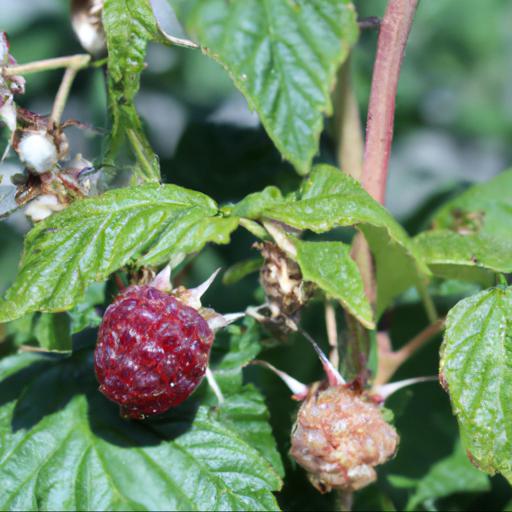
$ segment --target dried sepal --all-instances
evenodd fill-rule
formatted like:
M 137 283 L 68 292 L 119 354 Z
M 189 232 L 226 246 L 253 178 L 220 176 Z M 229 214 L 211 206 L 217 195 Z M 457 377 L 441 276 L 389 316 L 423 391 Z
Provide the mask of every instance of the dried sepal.
M 171 276 L 171 266 L 167 265 L 151 280 L 151 286 L 161 291 L 168 292 L 172 291 Z
M 215 378 L 209 366 L 207 366 L 206 369 L 205 374 L 208 384 L 214 393 L 220 406 L 224 403 L 224 397 L 222 391 Z
M 211 308 L 207 308 L 201 307 L 198 311 L 203 317 L 207 322 L 210 328 L 214 331 L 222 329 L 228 326 L 232 323 L 244 317 L 245 317 L 245 313 L 239 313 L 221 314 L 217 312 Z
M 294 400 L 301 401 L 307 397 L 309 393 L 309 387 L 291 376 L 285 372 L 276 368 L 276 367 L 266 361 L 262 360 L 253 360 L 250 364 L 259 365 L 268 369 L 276 375 L 285 383 L 292 393 L 292 397 Z
M 0 32 L 0 94 L 6 90 L 13 95 L 25 93 L 25 78 L 19 75 L 8 74 L 3 71 L 10 66 L 16 65 L 17 63 L 13 56 L 9 52 L 10 47 L 6 32 Z
M 31 222 L 38 222 L 43 220 L 50 216 L 53 213 L 64 209 L 65 205 L 58 202 L 57 196 L 48 194 L 44 194 L 37 197 L 29 203 L 25 211 L 25 215 L 33 221 Z
M 399 390 L 414 384 L 425 382 L 437 381 L 439 377 L 435 376 L 426 376 L 422 377 L 416 377 L 390 383 L 380 385 L 374 387 L 372 391 L 374 399 L 377 401 L 383 402 L 390 396 Z
M 171 281 L 171 266 L 167 265 L 164 269 L 159 272 L 150 282 L 151 286 L 168 293 L 172 295 L 182 303 L 197 310 L 202 317 L 206 320 L 211 330 L 216 331 L 226 327 L 237 320 L 245 316 L 245 312 L 241 313 L 221 314 L 210 308 L 202 307 L 201 299 L 213 282 L 220 271 L 220 268 L 215 271 L 201 284 L 194 288 L 187 288 L 183 286 L 173 288 Z
M 276 311 L 292 317 L 307 301 L 311 294 L 311 286 L 304 283 L 300 269 L 297 263 L 290 258 L 277 244 L 270 242 L 261 242 L 254 245 L 262 254 L 264 260 L 260 274 L 260 282 L 265 291 L 269 305 L 276 307 Z
M 7 36 L 5 32 L 0 32 L 0 124 L 4 123 L 10 131 L 10 138 L 7 146 L 0 157 L 0 163 L 4 160 L 12 143 L 17 124 L 17 108 L 14 99 L 14 95 L 25 93 L 25 81 L 24 77 L 16 75 L 8 75 L 3 71 L 8 67 L 16 64 L 16 61 L 9 52 L 9 44 Z
M 91 187 L 90 182 L 82 180 L 80 171 L 75 168 L 68 169 L 63 169 L 56 172 L 49 172 L 39 175 L 29 174 L 25 182 L 18 184 L 18 189 L 16 193 L 16 201 L 19 206 L 23 206 L 28 204 L 25 214 L 35 222 L 42 220 L 54 212 L 62 210 L 75 200 L 85 197 L 91 194 Z M 39 208 L 44 205 L 43 209 Z

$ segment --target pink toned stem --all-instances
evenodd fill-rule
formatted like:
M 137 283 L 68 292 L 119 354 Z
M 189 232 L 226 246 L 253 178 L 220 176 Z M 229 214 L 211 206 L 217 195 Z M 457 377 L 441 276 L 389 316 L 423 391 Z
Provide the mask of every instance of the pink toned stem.
M 380 203 L 384 203 L 386 188 L 389 160 L 393 135 L 395 101 L 402 59 L 415 12 L 419 0 L 389 0 L 386 12 L 381 23 L 373 75 L 367 122 L 366 141 L 363 169 L 362 183 L 365 189 Z
M 378 333 L 379 363 L 378 370 L 374 382 L 374 386 L 378 386 L 387 383 L 399 368 L 406 361 L 421 348 L 444 329 L 445 323 L 445 319 L 440 319 L 427 327 L 408 342 L 403 347 L 397 351 L 392 351 L 391 342 L 388 336 L 384 333 Z

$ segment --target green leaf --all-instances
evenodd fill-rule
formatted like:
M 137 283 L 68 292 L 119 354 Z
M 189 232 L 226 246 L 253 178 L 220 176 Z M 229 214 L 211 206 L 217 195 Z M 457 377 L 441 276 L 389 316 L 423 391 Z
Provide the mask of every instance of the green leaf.
M 446 203 L 435 215 L 433 221 L 433 230 L 419 236 L 416 244 L 423 253 L 433 272 L 441 276 L 474 281 L 488 286 L 492 281 L 494 272 L 510 273 L 512 269 L 512 238 L 510 227 L 512 220 L 512 169 L 503 173 L 486 183 L 475 185 L 454 199 Z
M 71 319 L 71 333 L 74 334 L 82 331 L 87 328 L 93 328 L 99 326 L 101 322 L 101 317 L 95 308 L 105 302 L 105 283 L 92 283 L 86 290 L 83 300 L 76 306 L 67 312 Z
M 32 311 L 54 312 L 69 309 L 81 302 L 86 288 L 95 281 L 104 281 L 108 275 L 129 263 L 144 264 L 167 263 L 170 259 L 175 265 L 189 253 L 200 249 L 210 240 L 219 243 L 226 243 L 232 230 L 236 228 L 238 220 L 234 218 L 226 219 L 214 217 L 218 211 L 215 202 L 203 194 L 172 185 L 147 184 L 143 186 L 113 190 L 99 196 L 75 202 L 63 211 L 50 217 L 37 225 L 27 235 L 20 270 L 15 281 L 0 304 L 0 322 L 12 320 Z
M 89 352 L 79 352 L 67 359 L 57 360 L 25 353 L 0 360 L 0 386 L 2 401 L 0 408 L 0 509 L 5 510 L 274 510 L 279 508 L 272 493 L 281 487 L 282 466 L 268 422 L 268 413 L 260 393 L 251 386 L 231 386 L 221 407 L 212 406 L 201 388 L 181 406 L 158 418 L 138 422 L 121 419 L 116 405 L 106 400 L 97 389 Z
M 138 164 L 136 169 L 142 178 L 149 181 L 159 181 L 160 177 L 159 163 L 145 135 L 133 102 L 140 85 L 140 75 L 144 67 L 144 60 L 148 41 L 158 33 L 152 9 L 149 0 L 105 0 L 102 12 L 102 20 L 105 31 L 108 51 L 108 81 L 109 101 L 113 122 L 106 159 L 112 161 L 125 137 L 129 140 Z
M 494 273 L 499 272 L 508 273 L 512 272 L 512 242 L 495 239 L 485 235 L 475 234 L 469 234 L 463 235 L 453 231 L 443 229 L 424 232 L 417 236 L 414 240 L 415 245 L 434 275 L 450 279 L 457 279 L 477 282 L 489 287 L 493 283 Z
M 147 181 L 160 181 L 160 169 L 159 160 L 146 137 L 134 105 L 125 105 L 119 107 L 119 113 L 113 113 L 114 118 L 118 117 L 119 121 L 117 129 L 124 131 L 131 145 L 132 150 L 136 158 L 137 164 L 134 169 L 137 173 L 137 175 L 142 177 L 142 182 Z M 115 127 L 114 126 L 112 137 L 116 135 Z M 114 111 L 118 107 L 113 107 Z
M 261 421 L 261 417 L 268 418 L 268 413 L 259 393 L 250 386 L 243 387 L 243 377 L 241 369 L 248 365 L 258 355 L 262 348 L 261 342 L 262 336 L 259 322 L 250 317 L 245 317 L 241 325 L 231 325 L 225 330 L 218 333 L 212 349 L 211 365 L 217 382 L 225 395 L 235 395 L 242 391 L 248 395 L 254 395 L 254 402 L 250 408 L 246 401 L 233 398 L 229 405 L 223 404 L 223 414 L 232 409 L 235 416 L 240 415 L 246 419 L 244 423 L 231 421 L 230 425 L 252 446 L 256 447 L 271 464 L 280 477 L 284 477 L 284 468 L 267 423 Z M 209 405 L 217 406 L 217 399 L 211 391 Z M 229 421 L 229 416 L 225 415 L 224 420 Z M 219 362 L 219 353 L 222 357 Z
M 411 489 L 416 487 L 418 483 L 418 480 L 400 475 L 388 475 L 387 479 L 392 486 L 398 489 Z
M 36 315 L 34 313 L 30 313 L 10 322 L 5 325 L 5 329 L 6 337 L 12 340 L 15 346 L 19 346 L 28 344 L 34 341 L 34 331 Z
M 106 35 L 108 51 L 108 70 L 114 84 L 122 84 L 122 94 L 127 101 L 132 101 L 139 89 L 140 74 L 144 68 L 144 61 L 147 43 L 157 32 L 156 23 L 149 0 L 105 0 L 102 12 L 102 20 Z
M 72 350 L 71 333 L 71 319 L 67 313 L 43 313 L 37 321 L 34 331 L 34 334 L 41 347 L 45 350 L 55 352 L 69 352 Z
M 499 472 L 512 482 L 512 376 L 512 327 L 511 323 L 512 297 L 512 289 L 500 287 L 488 290 L 461 301 L 450 311 L 447 318 L 445 335 L 441 351 L 440 377 L 451 398 L 453 408 L 458 420 L 463 444 L 474 464 L 482 470 L 491 474 Z
M 6 324 L 5 329 L 7 337 L 11 339 L 16 346 L 26 345 L 37 346 L 47 351 L 68 352 L 72 350 L 71 335 L 80 332 L 87 328 L 93 328 L 99 326 L 101 322 L 101 317 L 97 311 L 96 306 L 103 304 L 105 299 L 105 283 L 94 283 L 87 288 L 81 302 L 65 313 L 28 313 L 21 317 Z
M 248 259 L 238 262 L 227 269 L 222 278 L 223 284 L 228 285 L 232 285 L 236 283 L 245 277 L 251 274 L 259 271 L 263 263 L 263 259 L 261 258 L 254 258 Z
M 251 108 L 257 111 L 263 125 L 284 157 L 294 164 L 299 174 L 306 174 L 310 169 L 312 159 L 317 151 L 319 136 L 323 127 L 323 115 L 332 113 L 330 95 L 334 85 L 337 69 L 347 56 L 358 35 L 355 9 L 348 0 L 239 0 L 233 3 L 222 0 L 170 0 L 187 29 L 201 43 L 204 52 L 225 67 L 236 85 L 245 96 Z
M 17 232 L 8 224 L 4 222 L 0 222 L 0 238 L 3 242 L 0 246 L 0 268 L 3 270 L 0 273 L 0 293 L 3 293 L 7 287 L 11 284 L 13 276 L 16 272 L 19 255 L 21 252 L 23 241 L 21 234 Z M 2 196 L 2 202 L 4 199 Z
M 212 359 L 215 359 L 215 355 L 222 354 L 221 362 L 212 364 L 216 379 L 222 390 L 231 393 L 236 392 L 242 385 L 240 368 L 244 367 L 254 359 L 259 353 L 262 347 L 260 341 L 262 336 L 260 331 L 259 324 L 252 317 L 245 317 L 242 326 L 236 325 L 230 325 L 225 332 L 228 336 L 227 340 L 220 339 L 217 337 L 212 350 Z
M 417 488 L 415 492 L 410 498 L 405 509 L 408 510 L 415 510 L 419 505 L 424 503 L 429 500 L 434 500 L 448 496 L 452 494 L 464 492 L 484 492 L 490 490 L 490 485 L 489 478 L 474 467 L 469 461 L 463 448 L 458 442 L 453 454 L 433 465 L 430 470 L 417 484 Z
M 370 329 L 375 328 L 372 310 L 365 294 L 364 287 L 358 267 L 350 255 L 350 246 L 339 242 L 308 242 L 298 240 L 294 243 L 297 249 L 297 262 L 300 267 L 304 280 L 315 283 L 329 296 L 340 301 L 344 307 L 366 327 Z
M 227 330 L 230 336 L 230 343 L 229 348 L 219 365 L 214 368 L 217 377 L 223 373 L 235 370 L 241 375 L 239 370 L 244 367 L 258 355 L 262 347 L 260 343 L 261 337 L 260 327 L 257 321 L 250 317 L 245 317 L 242 325 L 230 325 Z
M 449 229 L 463 234 L 476 233 L 502 241 L 508 241 L 512 244 L 512 236 L 510 228 L 512 220 L 512 170 L 508 170 L 486 183 L 475 185 L 454 199 L 446 203 L 434 216 L 433 225 L 435 229 Z
M 234 215 L 250 219 L 258 219 L 263 211 L 275 205 L 278 205 L 284 201 L 281 191 L 277 187 L 269 186 L 260 192 L 256 192 L 248 195 L 242 200 L 234 206 L 231 212 Z
M 361 186 L 357 181 L 333 167 L 326 165 L 317 165 L 304 183 L 297 201 L 288 201 L 264 210 L 261 216 L 279 221 L 298 229 L 308 229 L 318 233 L 326 232 L 336 227 L 356 225 L 364 234 L 376 259 L 378 293 L 377 316 L 391 303 L 392 299 L 413 285 L 422 287 L 425 279 L 430 273 L 413 244 L 403 229 L 394 219 L 387 210 L 374 200 Z
M 155 265 L 170 262 L 172 266 L 176 266 L 189 254 L 198 252 L 203 248 L 206 243 L 211 242 L 218 244 L 225 244 L 229 243 L 231 233 L 238 227 L 239 219 L 235 217 L 205 217 L 203 212 L 200 216 L 199 212 L 191 211 L 190 215 L 186 215 L 180 218 L 179 224 L 172 230 L 168 230 L 148 252 L 138 260 L 140 264 L 149 265 Z M 169 247 L 173 247 L 172 257 L 169 257 Z

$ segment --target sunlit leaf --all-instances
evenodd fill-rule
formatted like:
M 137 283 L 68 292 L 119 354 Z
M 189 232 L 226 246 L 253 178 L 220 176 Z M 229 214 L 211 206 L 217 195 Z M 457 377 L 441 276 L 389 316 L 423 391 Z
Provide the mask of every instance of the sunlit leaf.
M 512 292 L 510 288 L 494 288 L 460 301 L 449 313 L 446 323 L 446 331 L 441 351 L 440 379 L 450 396 L 455 414 L 458 420 L 463 444 L 472 462 L 482 470 L 492 474 L 500 471 L 510 482 L 512 478 L 512 461 L 510 457 L 512 445 L 512 326 L 510 322 L 512 307 Z
M 16 319 L 28 312 L 37 310 L 49 312 L 62 311 L 71 308 L 80 302 L 87 287 L 96 281 L 104 281 L 108 275 L 129 263 L 145 264 L 178 263 L 188 254 L 201 249 L 207 241 L 226 243 L 232 230 L 237 226 L 237 218 L 224 219 L 215 217 L 218 211 L 216 203 L 203 194 L 172 185 L 149 185 L 113 190 L 100 196 L 75 202 L 65 210 L 36 225 L 27 236 L 20 270 L 15 281 L 0 304 L 0 322 Z
M 145 135 L 133 102 L 140 85 L 140 75 L 143 69 L 147 43 L 157 34 L 156 23 L 149 0 L 105 0 L 102 12 L 102 19 L 107 41 L 108 55 L 108 81 L 109 103 L 113 121 L 106 158 L 112 162 L 123 140 L 128 138 L 137 162 L 138 174 L 146 181 L 159 181 L 160 175 L 159 163 Z
M 478 233 L 485 236 L 512 243 L 512 237 L 510 227 L 512 220 L 512 169 L 500 174 L 488 182 L 473 186 L 453 200 L 447 202 L 434 216 L 433 225 L 435 229 L 448 229 L 464 234 Z
M 414 244 L 424 260 L 434 274 L 445 278 L 474 281 L 488 286 L 493 284 L 494 274 L 498 272 L 507 273 L 512 272 L 512 243 L 479 234 L 468 234 L 464 235 L 450 230 L 433 230 L 422 233 L 414 239 Z
M 297 262 L 300 267 L 302 275 L 305 281 L 313 282 L 329 296 L 340 301 L 347 310 L 365 326 L 371 329 L 375 327 L 371 307 L 365 294 L 364 287 L 358 267 L 350 255 L 350 246 L 339 242 L 308 242 L 298 240 L 294 243 L 297 249 Z
M 387 210 L 374 200 L 361 186 L 357 181 L 333 167 L 325 165 L 315 167 L 303 186 L 296 201 L 289 200 L 261 211 L 261 216 L 282 222 L 297 229 L 306 229 L 319 233 L 323 233 L 340 226 L 357 226 L 364 234 L 376 259 L 377 267 L 378 301 L 377 310 L 378 316 L 391 303 L 392 299 L 411 286 L 420 285 L 430 273 L 411 241 L 403 229 L 394 219 Z
M 116 405 L 107 400 L 98 392 L 89 352 L 79 352 L 66 360 L 26 354 L 9 357 L 0 362 L 0 387 L 2 400 L 0 406 L 0 507 L 4 510 L 274 510 L 279 508 L 272 493 L 281 487 L 282 466 L 268 422 L 268 413 L 261 395 L 251 386 L 242 386 L 240 365 L 260 349 L 252 334 L 245 335 L 235 329 L 226 353 L 217 365 L 217 372 L 226 400 L 219 408 L 202 386 L 181 406 L 158 418 L 132 422 L 121 419 Z
M 222 0 L 170 0 L 187 29 L 203 47 L 203 51 L 224 66 L 237 86 L 245 96 L 251 108 L 257 111 L 262 123 L 272 139 L 285 158 L 292 162 L 301 175 L 309 171 L 312 159 L 318 148 L 319 135 L 323 128 L 323 115 L 332 113 L 330 95 L 334 85 L 337 67 L 346 59 L 349 49 L 356 42 L 358 31 L 354 6 L 347 0 L 239 0 L 233 3 Z

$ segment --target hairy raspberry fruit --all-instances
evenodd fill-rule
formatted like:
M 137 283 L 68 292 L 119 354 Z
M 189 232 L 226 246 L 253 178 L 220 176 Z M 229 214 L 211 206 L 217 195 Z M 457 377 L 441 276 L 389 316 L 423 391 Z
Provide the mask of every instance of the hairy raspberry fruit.
M 108 398 L 121 406 L 121 414 L 126 417 L 140 419 L 147 415 L 162 413 L 184 401 L 197 387 L 205 374 L 214 335 L 206 320 L 197 311 L 167 293 L 149 285 L 141 286 L 133 285 L 124 290 L 106 310 L 99 332 L 99 336 L 94 356 L 96 374 L 100 384 L 100 391 Z
M 327 492 L 334 488 L 352 492 L 365 486 L 377 479 L 374 467 L 387 461 L 395 454 L 399 441 L 399 437 L 395 429 L 384 420 L 379 406 L 375 403 L 345 386 L 330 387 L 323 389 L 315 385 L 299 410 L 296 423 L 292 432 L 291 454 L 297 462 L 307 470 L 310 481 L 321 492 Z

